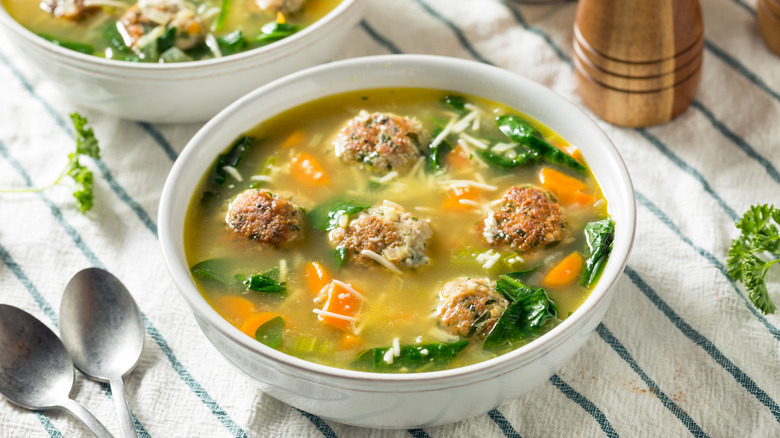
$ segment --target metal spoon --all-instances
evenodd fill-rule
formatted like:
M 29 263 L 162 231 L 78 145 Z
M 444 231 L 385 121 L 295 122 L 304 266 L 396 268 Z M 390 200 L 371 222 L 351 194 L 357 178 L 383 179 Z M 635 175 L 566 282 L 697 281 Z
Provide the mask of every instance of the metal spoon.
M 0 303 L 0 393 L 13 403 L 32 410 L 63 410 L 77 417 L 98 437 L 112 437 L 111 433 L 87 410 L 68 396 L 73 386 L 75 373 L 72 361 L 63 344 L 54 332 L 33 316 L 16 307 Z
M 98 268 L 88 268 L 77 273 L 66 286 L 62 299 L 60 310 L 60 331 L 65 345 L 72 357 L 76 367 L 83 373 L 93 379 L 109 383 L 117 409 L 122 436 L 126 438 L 137 436 L 131 413 L 126 400 L 122 378 L 134 368 L 142 352 L 144 336 L 144 327 L 140 311 L 126 287 L 113 274 Z

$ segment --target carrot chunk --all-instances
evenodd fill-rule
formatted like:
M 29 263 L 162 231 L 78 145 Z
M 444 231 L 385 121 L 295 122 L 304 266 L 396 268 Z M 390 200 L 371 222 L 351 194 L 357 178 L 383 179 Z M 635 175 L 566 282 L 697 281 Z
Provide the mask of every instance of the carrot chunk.
M 337 281 L 332 281 L 329 288 L 327 300 L 323 306 L 322 313 L 318 315 L 318 319 L 322 322 L 345 331 L 349 331 L 353 325 L 355 317 L 362 307 L 362 297 L 357 295 Z
M 312 261 L 305 266 L 304 273 L 310 293 L 315 296 L 319 294 L 325 286 L 327 286 L 331 281 L 331 277 L 322 265 L 318 262 Z
M 240 327 L 241 331 L 251 337 L 254 338 L 257 330 L 261 325 L 275 317 L 279 315 L 271 312 L 260 312 L 262 313 L 257 313 L 244 320 Z
M 583 205 L 589 205 L 595 203 L 596 199 L 594 195 L 583 192 L 589 188 L 585 182 L 550 168 L 543 168 L 539 174 L 539 179 L 542 186 L 553 192 L 558 199 L 564 206 L 568 206 L 576 204 Z
M 457 169 L 462 169 L 467 167 L 471 165 L 471 163 L 468 155 L 462 146 L 457 146 L 451 151 L 446 155 L 445 161 L 448 166 Z
M 583 257 L 576 251 L 574 251 L 550 270 L 543 281 L 543 286 L 550 287 L 561 287 L 570 284 L 576 280 L 580 273 L 583 265 Z
M 329 180 L 323 168 L 314 157 L 306 153 L 297 153 L 292 159 L 291 173 L 294 178 L 300 182 L 312 186 L 321 186 L 329 184 Z
M 232 295 L 224 295 L 214 299 L 213 305 L 218 312 L 219 313 L 228 320 L 234 323 L 237 323 L 246 319 L 253 315 L 255 312 L 254 304 L 249 300 L 243 297 Z
M 481 196 L 482 192 L 479 188 L 468 186 L 464 187 L 456 187 L 450 190 L 444 200 L 442 206 L 444 209 L 452 211 L 462 211 L 474 209 L 472 202 L 478 202 L 478 200 Z M 461 202 L 461 200 L 465 200 L 467 202 Z
M 294 132 L 286 138 L 282 145 L 282 148 L 288 148 L 299 145 L 303 142 L 305 138 L 305 134 L 300 130 Z

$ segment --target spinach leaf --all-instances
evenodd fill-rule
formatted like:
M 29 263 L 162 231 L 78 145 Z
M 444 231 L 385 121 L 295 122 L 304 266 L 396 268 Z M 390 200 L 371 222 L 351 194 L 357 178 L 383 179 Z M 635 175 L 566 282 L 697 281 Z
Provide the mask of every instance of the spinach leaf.
M 426 163 L 426 169 L 430 172 L 436 172 L 442 170 L 444 167 L 444 158 L 453 148 L 451 144 L 446 139 L 434 146 L 428 148 L 428 153 Z M 442 129 L 438 128 L 433 132 L 433 138 L 436 138 L 441 133 Z
M 255 333 L 255 339 L 260 342 L 272 348 L 278 348 L 282 343 L 285 325 L 285 321 L 279 316 L 277 316 L 259 326 Z
M 216 39 L 217 40 L 218 45 L 223 56 L 230 55 L 244 50 L 248 44 L 241 30 L 237 30 Z
M 132 62 L 139 62 L 140 58 L 138 56 L 133 50 L 126 46 L 124 41 L 117 27 L 118 23 L 114 22 L 110 22 L 103 31 L 103 37 L 108 44 L 108 46 L 111 50 L 110 59 L 115 59 Z
M 461 340 L 453 343 L 442 343 L 438 342 L 425 344 L 411 345 L 404 345 L 400 347 L 400 353 L 398 357 L 393 356 L 392 363 L 388 363 L 385 358 L 391 348 L 376 348 L 367 350 L 360 354 L 353 365 L 370 372 L 417 372 L 430 371 L 444 367 L 454 359 L 468 344 L 468 340 Z
M 90 55 L 94 53 L 94 46 L 88 44 L 60 38 L 47 34 L 43 33 L 39 33 L 38 36 L 58 46 L 72 50 L 82 53 Z
M 563 166 L 578 172 L 586 172 L 586 167 L 570 156 L 556 147 L 551 145 L 544 140 L 540 132 L 533 127 L 530 123 L 519 117 L 514 115 L 500 115 L 496 119 L 499 129 L 510 139 L 526 147 L 537 154 L 537 156 L 551 163 Z
M 513 159 L 503 154 L 496 153 L 489 149 L 488 150 L 478 149 L 475 151 L 480 158 L 487 163 L 495 167 L 506 169 L 511 169 L 523 164 L 532 164 L 538 162 L 540 156 L 538 152 L 519 145 L 515 148 L 516 155 Z
M 280 296 L 286 295 L 286 283 L 279 281 L 280 269 L 276 267 L 261 274 L 255 274 L 244 280 L 243 283 L 251 290 L 263 293 L 268 293 L 277 294 Z
M 317 229 L 321 231 L 328 231 L 338 227 L 339 218 L 344 214 L 351 216 L 369 207 L 368 205 L 352 200 L 345 200 L 342 198 L 334 198 L 312 209 L 307 215 L 307 220 Z
M 217 161 L 213 171 L 213 181 L 218 184 L 223 184 L 227 178 L 227 174 L 224 168 L 226 166 L 236 167 L 239 163 L 249 148 L 254 145 L 257 140 L 256 138 L 247 136 L 245 135 L 238 138 L 233 144 L 227 153 L 220 154 L 217 159 Z
M 157 46 L 157 53 L 162 54 L 175 45 L 177 34 L 177 26 L 172 26 L 164 31 L 164 32 L 161 36 L 157 38 L 156 42 Z
M 228 286 L 239 284 L 234 275 L 231 274 L 234 264 L 231 260 L 224 258 L 214 258 L 201 261 L 190 268 L 192 274 L 201 279 L 213 280 Z
M 614 221 L 608 218 L 598 221 L 590 222 L 585 225 L 584 230 L 588 247 L 588 254 L 582 276 L 580 282 L 581 286 L 590 287 L 597 281 L 601 274 L 611 251 L 614 237 L 615 228 Z
M 465 97 L 456 95 L 448 95 L 441 98 L 441 103 L 449 107 L 459 115 L 463 116 L 469 113 L 469 109 L 465 108 L 466 101 Z
M 222 0 L 220 12 L 214 25 L 214 30 L 219 32 L 223 28 L 226 20 L 229 9 L 230 0 Z
M 527 121 L 515 115 L 500 115 L 496 119 L 499 128 L 507 137 L 521 144 L 523 139 L 530 137 L 543 138 L 542 134 Z
M 260 34 L 255 39 L 259 46 L 267 45 L 292 35 L 302 28 L 298 25 L 287 23 L 281 23 L 274 21 L 262 26 Z
M 517 280 L 523 280 L 529 276 L 538 269 L 540 265 L 538 265 L 533 267 L 519 271 L 510 272 L 505 274 L 504 275 Z
M 547 322 L 557 317 L 557 307 L 554 302 L 549 299 L 543 288 L 532 288 L 508 276 L 501 276 L 497 284 L 501 285 L 499 291 L 512 302 L 499 319 L 485 340 L 484 349 L 491 351 L 504 351 L 515 347 L 518 343 L 535 336 Z
M 347 255 L 347 251 L 348 251 L 346 247 L 340 247 L 333 250 L 332 249 L 333 256 L 334 254 L 334 259 L 338 268 L 342 267 L 346 260 Z

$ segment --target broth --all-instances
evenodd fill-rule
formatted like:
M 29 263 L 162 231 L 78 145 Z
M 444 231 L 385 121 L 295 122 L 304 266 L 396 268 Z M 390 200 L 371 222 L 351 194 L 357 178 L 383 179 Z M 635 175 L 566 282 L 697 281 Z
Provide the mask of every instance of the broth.
M 456 367 L 483 361 L 535 339 L 577 310 L 591 290 L 575 281 L 543 288 L 558 312 L 543 323 L 543 327 L 502 348 L 483 349 L 484 337 L 447 332 L 437 314 L 442 286 L 458 278 L 501 280 L 500 274 L 536 269 L 514 276 L 535 290 L 549 280 L 551 268 L 573 253 L 588 255 L 584 224 L 608 218 L 606 202 L 592 174 L 587 170 L 576 172 L 541 159 L 534 165 L 520 165 L 510 169 L 495 167 L 476 143 L 505 144 L 494 150 L 504 150 L 512 144 L 494 123 L 495 116 L 518 113 L 502 105 L 467 95 L 464 109 L 458 96 L 452 104 L 440 103 L 448 93 L 434 89 L 396 88 L 358 91 L 320 99 L 280 114 L 247 132 L 221 157 L 196 190 L 187 213 L 184 232 L 185 253 L 202 296 L 229 322 L 254 338 L 273 325 L 255 333 L 258 323 L 279 315 L 284 322 L 283 338 L 277 348 L 290 355 L 335 367 L 366 369 L 357 359 L 372 361 L 363 352 L 392 363 L 405 345 L 427 354 L 439 344 L 452 345 L 465 338 L 470 342 L 459 354 L 445 349 L 449 360 L 412 368 L 395 359 L 397 366 L 373 371 L 411 372 Z M 376 209 L 334 216 L 331 226 L 341 232 L 370 211 L 383 210 L 385 215 L 393 214 L 428 223 L 433 234 L 424 245 L 424 257 L 407 257 L 392 270 L 349 251 L 337 252 L 329 238 L 335 232 L 318 230 L 318 215 L 333 197 Z M 544 186 L 554 187 L 565 215 L 565 237 L 560 242 L 522 252 L 486 242 L 486 210 L 510 188 L 530 185 L 548 191 Z M 373 172 L 366 157 L 363 165 L 349 164 L 335 155 L 338 133 L 349 119 L 366 120 L 374 111 L 416 118 L 430 134 L 422 148 L 425 154 L 405 167 Z M 236 197 L 251 188 L 290 200 L 307 212 L 300 239 L 277 245 L 263 245 L 237 232 L 225 223 L 229 208 L 238 204 Z M 317 282 L 317 268 L 356 289 L 361 296 L 351 295 L 355 320 L 323 322 L 328 279 Z M 263 276 L 263 282 L 272 277 L 285 285 L 284 295 L 254 291 L 236 280 L 277 268 L 279 272 Z M 453 149 L 441 159 L 441 170 L 433 168 L 430 147 L 438 139 L 445 138 Z M 532 123 L 547 142 L 577 155 L 576 148 L 542 125 Z M 572 192 L 556 187 L 548 173 L 544 185 L 540 181 L 540 170 L 579 182 Z M 224 166 L 236 150 L 251 143 L 236 166 Z
M 81 5 L 91 0 L 44 0 L 40 3 L 27 0 L 2 0 L 4 7 L 11 17 L 31 31 L 61 46 L 100 57 L 135 62 L 176 62 L 200 60 L 229 55 L 265 45 L 286 37 L 314 23 L 335 8 L 342 0 L 306 0 L 301 9 L 278 11 L 272 8 L 264 10 L 251 0 L 141 0 L 136 3 L 130 0 L 92 0 L 90 8 L 82 9 Z M 139 5 L 144 5 L 136 11 L 148 11 L 139 16 L 128 12 Z M 296 3 L 298 0 L 283 0 L 281 4 Z

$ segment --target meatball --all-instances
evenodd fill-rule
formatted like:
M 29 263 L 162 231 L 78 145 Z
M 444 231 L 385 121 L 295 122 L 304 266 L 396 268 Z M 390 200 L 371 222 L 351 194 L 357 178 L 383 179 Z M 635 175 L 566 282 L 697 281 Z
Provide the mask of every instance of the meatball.
M 43 0 L 40 5 L 42 9 L 57 18 L 63 18 L 75 21 L 79 20 L 85 17 L 89 12 L 98 9 L 94 6 L 85 6 L 83 0 Z
M 129 40 L 124 43 L 129 47 L 138 51 L 145 45 L 144 41 L 149 38 L 143 38 L 158 28 L 169 29 L 176 26 L 175 47 L 184 50 L 190 49 L 204 42 L 207 28 L 196 15 L 196 10 L 190 3 L 184 0 L 139 0 L 136 4 L 126 11 L 119 20 L 119 24 L 123 26 Z
M 255 2 L 261 10 L 275 12 L 279 12 L 286 14 L 298 11 L 302 8 L 306 0 L 255 0 Z
M 369 113 L 363 110 L 359 115 L 348 122 L 339 132 L 334 142 L 336 156 L 348 163 L 357 163 L 372 171 L 379 172 L 388 172 L 394 170 L 400 172 L 408 171 L 418 160 L 422 155 L 422 148 L 430 142 L 430 135 L 416 118 L 404 117 L 389 113 Z
M 506 245 L 517 251 L 527 251 L 545 246 L 563 240 L 565 236 L 566 224 L 565 216 L 559 205 L 555 202 L 550 194 L 533 187 L 512 187 L 503 196 L 496 210 L 489 212 L 488 216 L 482 221 L 482 235 L 487 243 L 495 246 Z
M 265 191 L 250 189 L 241 193 L 230 203 L 226 218 L 227 225 L 236 233 L 252 240 L 268 246 L 279 246 L 303 238 L 303 214 L 302 209 L 288 200 Z
M 413 216 L 398 205 L 387 202 L 359 213 L 343 227 L 336 228 L 329 233 L 329 241 L 338 248 L 345 248 L 350 259 L 358 263 L 370 266 L 377 264 L 377 259 L 370 251 L 385 258 L 393 267 L 384 265 L 393 271 L 398 271 L 402 268 L 412 268 L 428 264 L 430 260 L 425 253 L 427 242 L 432 236 L 432 231 L 428 222 Z
M 440 301 L 437 307 L 437 314 L 444 330 L 452 334 L 483 339 L 488 335 L 500 317 L 509 305 L 508 301 L 496 291 L 496 283 L 487 279 L 460 278 L 446 283 L 439 292 Z

